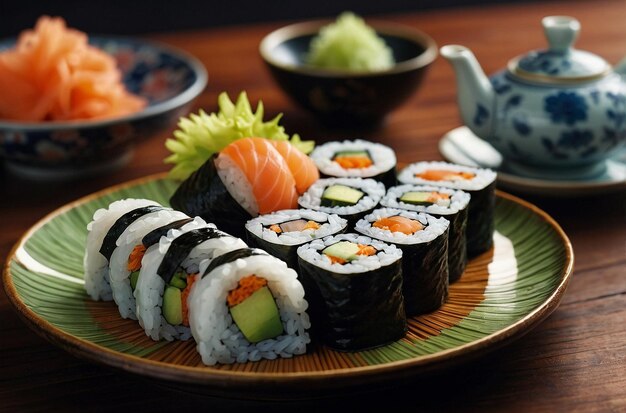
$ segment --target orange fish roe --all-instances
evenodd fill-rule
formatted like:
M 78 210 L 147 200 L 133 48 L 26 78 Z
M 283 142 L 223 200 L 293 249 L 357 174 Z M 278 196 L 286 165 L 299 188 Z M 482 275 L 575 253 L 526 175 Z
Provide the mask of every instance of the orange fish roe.
M 339 156 L 332 159 L 336 162 L 344 169 L 359 169 L 366 168 L 372 165 L 373 163 L 371 159 L 367 157 L 363 156 Z
M 306 225 L 304 226 L 303 230 L 312 229 L 318 229 L 320 228 L 320 224 L 314 221 L 308 221 Z
M 440 181 L 444 180 L 448 181 L 461 180 L 468 180 L 474 178 L 475 174 L 468 172 L 458 171 L 444 170 L 430 169 L 423 172 L 415 174 L 416 177 L 432 181 Z
M 445 199 L 447 200 L 450 199 L 450 195 L 448 194 L 441 193 L 437 192 L 431 192 L 429 196 L 428 201 L 429 202 L 435 203 L 440 200 Z
M 138 271 L 141 267 L 141 262 L 147 248 L 142 244 L 138 244 L 140 245 L 136 245 L 129 256 L 127 267 L 127 270 L 131 272 Z
M 346 263 L 347 261 L 341 258 L 335 256 L 329 255 L 327 255 L 332 264 L 340 264 L 342 265 Z
M 375 248 L 370 245 L 368 245 L 358 244 L 359 250 L 356 255 L 364 255 L 368 256 L 375 255 L 377 251 Z
M 196 281 L 198 274 L 187 275 L 186 279 L 187 285 L 181 294 L 181 298 L 182 310 L 183 319 L 182 324 L 189 327 L 189 310 L 187 302 L 189 294 L 190 294 L 193 283 Z
M 270 230 L 275 232 L 279 234 L 282 233 L 282 230 L 279 225 L 275 224 L 274 224 L 269 227 Z
M 383 230 L 388 230 L 392 232 L 400 232 L 405 234 L 410 235 L 418 231 L 423 229 L 424 227 L 419 221 L 413 220 L 405 217 L 399 216 L 388 217 L 382 218 L 373 223 L 372 226 Z
M 253 274 L 248 276 L 247 276 L 240 279 L 237 287 L 229 292 L 227 298 L 227 302 L 229 307 L 233 307 L 242 302 L 252 295 L 255 292 L 261 288 L 267 285 L 267 280 Z

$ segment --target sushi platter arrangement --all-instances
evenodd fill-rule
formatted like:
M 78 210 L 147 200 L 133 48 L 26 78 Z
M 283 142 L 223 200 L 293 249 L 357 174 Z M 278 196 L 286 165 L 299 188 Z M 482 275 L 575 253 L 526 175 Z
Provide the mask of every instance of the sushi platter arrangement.
M 249 136 L 233 141 L 211 157 L 179 185 L 169 201 L 174 210 L 145 199 L 123 199 L 95 212 L 89 225 L 85 258 L 85 289 L 93 300 L 115 300 L 122 317 L 135 319 L 153 340 L 194 340 L 205 364 L 210 365 L 293 357 L 306 352 L 312 339 L 339 351 L 359 351 L 386 345 L 403 338 L 408 330 L 407 317 L 432 313 L 447 301 L 449 284 L 460 279 L 470 258 L 490 250 L 493 241 L 496 175 L 490 171 L 437 162 L 420 162 L 409 165 L 396 176 L 396 156 L 392 149 L 384 145 L 361 140 L 326 143 L 313 151 L 311 158 L 287 142 Z M 380 208 L 383 198 L 396 208 Z M 406 185 L 396 186 L 397 178 Z
M 444 162 L 415 160 L 399 166 L 394 149 L 382 143 L 351 136 L 317 145 L 285 132 L 278 117 L 265 122 L 262 102 L 254 112 L 244 92 L 233 103 L 224 92 L 218 99 L 219 111 L 182 116 L 172 138 L 166 142 L 171 172 L 107 189 L 79 200 L 50 214 L 26 233 L 10 254 L 4 279 L 10 299 L 29 324 L 60 345 L 81 356 L 130 371 L 180 382 L 215 385 L 225 379 L 234 390 L 280 386 L 304 388 L 309 383 L 328 388 L 355 380 L 369 383 L 395 374 L 415 374 L 441 364 L 465 360 L 522 334 L 556 308 L 573 267 L 571 247 L 563 231 L 549 216 L 518 198 L 496 191 L 496 171 Z

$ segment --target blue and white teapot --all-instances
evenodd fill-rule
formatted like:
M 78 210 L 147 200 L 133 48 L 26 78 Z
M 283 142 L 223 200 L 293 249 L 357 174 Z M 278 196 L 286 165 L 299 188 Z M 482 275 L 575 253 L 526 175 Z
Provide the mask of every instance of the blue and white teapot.
M 564 176 L 583 177 L 601 171 L 606 159 L 619 150 L 626 140 L 626 88 L 624 76 L 626 72 L 626 59 L 615 68 L 599 56 L 572 48 L 580 29 L 577 19 L 565 16 L 550 16 L 541 20 L 550 47 L 546 50 L 534 51 L 511 60 L 507 68 L 487 78 L 470 50 L 460 45 L 448 45 L 441 48 L 441 53 L 454 67 L 458 86 L 458 102 L 464 123 L 479 137 L 490 143 L 503 155 L 508 165 L 516 165 L 526 173 L 541 175 L 548 171 L 557 171 Z

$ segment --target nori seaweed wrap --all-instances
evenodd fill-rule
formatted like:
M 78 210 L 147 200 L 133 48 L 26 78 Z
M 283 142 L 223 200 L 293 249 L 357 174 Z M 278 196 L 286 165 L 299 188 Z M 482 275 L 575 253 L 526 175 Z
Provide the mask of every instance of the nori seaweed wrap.
M 448 241 L 448 266 L 450 283 L 457 281 L 464 273 L 467 263 L 466 231 L 468 214 L 468 205 L 470 201 L 470 195 L 464 191 L 432 186 L 407 184 L 391 187 L 381 201 L 381 206 L 426 213 L 436 217 L 442 217 L 450 221 Z
M 436 218 L 427 214 L 388 208 L 382 208 L 374 211 L 356 224 L 355 230 L 369 237 L 394 245 L 402 250 L 403 288 L 404 299 L 407 316 L 413 316 L 431 312 L 437 309 L 446 301 L 448 294 L 448 232 L 449 222 L 444 218 Z
M 339 216 L 318 211 L 301 209 L 299 210 L 284 210 L 260 216 L 251 220 L 246 223 L 247 240 L 249 245 L 263 249 L 278 258 L 286 262 L 289 267 L 298 270 L 298 264 L 297 247 L 316 239 L 345 232 L 347 225 L 347 221 Z
M 341 234 L 341 235 L 315 240 L 298 248 L 300 276 L 310 308 L 309 313 L 313 330 L 325 344 L 335 349 L 345 351 L 356 351 L 381 346 L 397 340 L 404 336 L 407 330 L 407 325 L 402 292 L 402 252 L 394 246 L 354 234 Z
M 244 223 L 253 217 L 231 195 L 218 174 L 215 164 L 216 156 L 213 156 L 180 185 L 169 201 L 173 207 L 191 216 L 200 216 L 208 222 L 212 222 L 225 232 L 241 238 L 245 237 Z
M 463 190 L 471 195 L 468 214 L 468 221 L 466 233 L 467 241 L 467 251 L 470 258 L 478 255 L 490 249 L 493 244 L 495 201 L 495 190 L 497 174 L 489 169 L 475 168 L 443 162 L 418 162 L 408 166 L 401 171 L 397 178 L 401 183 L 419 185 L 430 185 Z

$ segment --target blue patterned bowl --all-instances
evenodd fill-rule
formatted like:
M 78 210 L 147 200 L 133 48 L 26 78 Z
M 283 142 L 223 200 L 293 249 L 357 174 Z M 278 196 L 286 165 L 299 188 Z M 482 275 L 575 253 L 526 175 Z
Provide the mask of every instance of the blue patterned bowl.
M 130 160 L 134 144 L 172 126 L 180 116 L 188 112 L 193 101 L 205 88 L 208 78 L 206 70 L 197 59 L 183 52 L 162 44 L 136 39 L 117 37 L 91 37 L 89 42 L 115 57 L 122 72 L 125 85 L 129 91 L 147 99 L 148 105 L 142 111 L 129 115 L 112 119 L 93 121 L 48 122 L 28 123 L 0 120 L 0 154 L 9 168 L 26 175 L 41 177 L 70 176 L 92 172 L 96 173 L 120 166 Z M 15 39 L 0 43 L 0 50 L 12 47 Z

